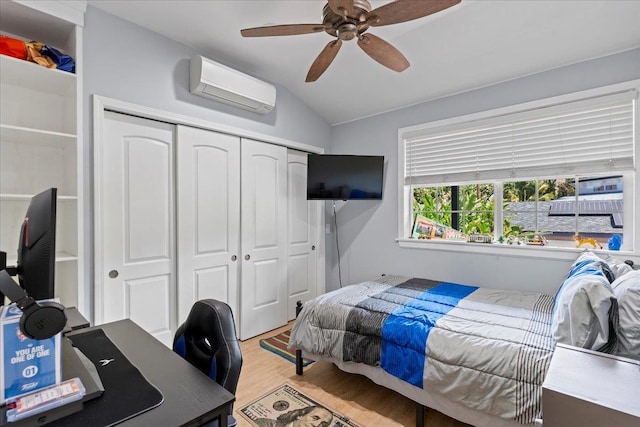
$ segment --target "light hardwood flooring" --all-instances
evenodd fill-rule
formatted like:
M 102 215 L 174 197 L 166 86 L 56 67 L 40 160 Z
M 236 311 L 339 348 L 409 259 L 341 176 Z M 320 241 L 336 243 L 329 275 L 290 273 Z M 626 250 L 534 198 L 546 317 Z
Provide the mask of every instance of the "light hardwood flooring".
M 289 325 L 240 343 L 243 359 L 243 364 L 236 394 L 236 401 L 234 408 L 239 427 L 249 426 L 248 422 L 239 414 L 238 410 L 249 403 L 281 385 L 287 383 L 328 407 L 350 418 L 364 427 L 393 427 L 402 426 L 411 427 L 415 426 L 415 403 L 399 394 L 374 383 L 364 376 L 342 372 L 331 363 L 316 362 L 306 367 L 303 376 L 296 376 L 294 364 L 260 347 L 259 340 L 279 333 L 291 327 L 291 322 Z M 464 427 L 469 425 L 457 421 L 433 410 L 426 410 L 425 415 L 425 426 L 430 427 Z

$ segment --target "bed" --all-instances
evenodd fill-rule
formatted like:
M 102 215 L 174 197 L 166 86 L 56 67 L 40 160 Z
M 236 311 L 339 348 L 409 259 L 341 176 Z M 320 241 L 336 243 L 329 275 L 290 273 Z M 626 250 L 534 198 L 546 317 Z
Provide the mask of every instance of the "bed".
M 584 299 L 584 283 L 597 275 L 600 284 L 603 268 L 591 269 L 596 261 L 581 262 L 580 256 L 556 295 L 492 289 L 405 276 L 385 276 L 369 281 L 344 287 L 320 296 L 303 305 L 292 329 L 289 346 L 305 358 L 332 362 L 345 371 L 364 375 L 377 383 L 404 395 L 417 403 L 419 412 L 423 405 L 475 426 L 504 427 L 542 424 L 542 386 L 557 340 L 563 329 L 575 334 L 583 327 L 590 329 L 568 344 L 591 348 L 597 345 L 612 352 L 617 349 L 613 323 L 617 315 L 613 316 L 613 295 L 600 295 L 597 304 L 587 291 L 587 305 L 594 306 L 601 303 L 603 312 L 585 326 L 584 318 L 576 319 L 576 304 Z M 424 425 L 420 415 L 416 425 Z M 298 374 L 303 374 L 299 364 Z

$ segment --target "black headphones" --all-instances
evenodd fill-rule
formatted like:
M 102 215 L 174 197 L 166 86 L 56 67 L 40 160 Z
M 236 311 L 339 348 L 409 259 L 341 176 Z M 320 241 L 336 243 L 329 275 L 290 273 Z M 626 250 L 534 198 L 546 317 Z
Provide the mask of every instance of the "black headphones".
M 17 306 L 23 313 L 20 319 L 19 325 L 22 332 L 29 338 L 39 340 L 49 338 L 62 331 L 66 324 L 67 319 L 64 311 L 65 307 L 55 302 L 37 302 L 24 291 L 11 277 L 7 271 L 3 270 L 0 273 L 0 291 L 6 295 L 10 301 L 15 302 Z

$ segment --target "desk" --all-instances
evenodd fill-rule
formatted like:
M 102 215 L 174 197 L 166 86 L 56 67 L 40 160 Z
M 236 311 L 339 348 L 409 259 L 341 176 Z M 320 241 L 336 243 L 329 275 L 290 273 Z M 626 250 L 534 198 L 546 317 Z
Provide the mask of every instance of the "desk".
M 117 425 L 126 427 L 173 426 L 198 426 L 211 420 L 218 419 L 219 427 L 227 427 L 227 414 L 236 397 L 230 393 L 165 346 L 129 319 L 127 319 L 90 328 L 85 328 L 65 334 L 69 337 L 95 329 L 102 329 L 109 338 L 133 365 L 137 367 L 147 380 L 162 393 L 164 400 L 159 406 Z M 32 417 L 39 418 L 46 413 Z M 19 423 L 5 423 L 10 426 Z M 4 419 L 4 407 L 1 415 Z M 56 425 L 55 421 L 50 425 Z
M 198 426 L 208 421 L 218 419 L 219 427 L 227 427 L 227 415 L 235 397 L 230 393 L 150 335 L 129 319 L 70 332 L 66 336 L 70 337 L 95 329 L 102 329 L 108 337 L 128 359 L 131 363 L 137 367 L 147 380 L 159 390 L 165 398 L 159 406 L 117 425 L 126 427 L 173 426 Z M 19 423 L 5 423 L 10 426 Z M 50 425 L 55 426 L 57 422 L 53 421 Z
M 119 321 L 68 333 L 69 337 L 99 327 L 130 361 L 139 369 L 146 379 L 160 390 L 164 397 L 164 402 L 157 407 L 122 423 L 118 426 L 197 426 L 210 420 L 218 418 L 220 427 L 227 427 L 227 413 L 235 399 L 233 395 L 165 346 L 129 319 Z

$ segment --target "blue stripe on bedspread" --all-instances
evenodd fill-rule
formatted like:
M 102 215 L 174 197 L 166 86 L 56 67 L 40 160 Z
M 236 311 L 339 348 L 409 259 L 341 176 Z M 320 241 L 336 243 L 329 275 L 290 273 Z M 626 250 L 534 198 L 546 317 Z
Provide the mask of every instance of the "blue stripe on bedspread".
M 381 367 L 387 372 L 409 383 L 421 388 L 423 387 L 423 373 L 427 339 L 432 328 L 438 320 L 452 309 L 464 298 L 475 291 L 477 287 L 448 283 L 441 283 L 435 287 L 423 292 L 389 315 L 382 327 Z

